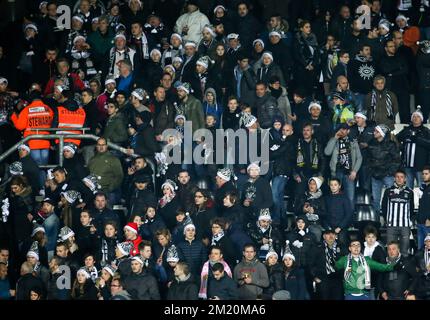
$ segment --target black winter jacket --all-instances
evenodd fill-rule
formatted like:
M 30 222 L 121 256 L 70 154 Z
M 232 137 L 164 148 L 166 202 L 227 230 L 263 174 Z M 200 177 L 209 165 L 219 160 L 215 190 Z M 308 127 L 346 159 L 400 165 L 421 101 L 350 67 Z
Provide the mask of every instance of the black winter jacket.
M 425 224 L 425 223 L 428 218 L 430 221 L 430 184 L 429 184 L 424 187 L 422 196 L 419 200 L 419 205 L 417 219 L 417 223 L 420 224 Z
M 212 277 L 208 279 L 208 298 L 217 296 L 221 300 L 238 300 L 238 290 L 237 283 L 230 277 L 225 273 L 223 277 L 219 281 Z
M 409 168 L 412 163 L 413 168 L 419 171 L 422 171 L 423 167 L 429 163 L 430 157 L 430 129 L 422 125 L 418 127 L 413 127 L 415 126 L 411 125 L 402 130 L 397 136 L 398 141 L 402 144 L 402 165 Z M 414 161 L 407 166 L 407 156 L 409 156 L 408 148 L 410 148 L 415 145 Z
M 389 300 L 404 300 L 405 298 L 404 293 L 407 289 L 413 295 L 418 283 L 418 274 L 415 267 L 413 261 L 403 256 L 402 255 L 397 263 L 395 269 L 399 268 L 399 270 L 395 270 L 388 272 L 380 274 L 380 292 L 387 292 Z
M 156 279 L 149 273 L 145 271 L 139 274 L 133 273 L 127 277 L 124 281 L 124 289 L 132 296 L 134 300 L 160 300 L 160 295 Z
M 196 283 L 192 274 L 189 274 L 189 278 L 184 281 L 181 281 L 176 278 L 171 284 L 167 296 L 167 300 L 198 300 L 198 288 Z
M 371 176 L 377 179 L 381 179 L 387 176 L 393 176 L 395 172 L 400 166 L 400 153 L 398 148 L 395 142 L 391 141 L 387 135 L 380 143 L 376 139 L 372 139 L 369 143 L 368 150 L 368 163 L 370 171 Z
M 334 229 L 338 227 L 342 229 L 342 230 L 346 228 L 351 224 L 352 220 L 352 215 L 353 211 L 351 206 L 351 202 L 348 198 L 344 193 L 341 192 L 337 194 L 330 194 L 324 197 L 326 209 L 326 214 L 322 218 L 322 226 L 325 228 L 329 228 Z

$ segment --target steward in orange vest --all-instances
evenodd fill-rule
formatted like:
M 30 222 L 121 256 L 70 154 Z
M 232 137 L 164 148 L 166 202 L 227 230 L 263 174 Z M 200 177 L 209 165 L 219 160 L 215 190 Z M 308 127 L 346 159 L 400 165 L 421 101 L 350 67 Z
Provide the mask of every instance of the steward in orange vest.
M 57 133 L 71 133 L 82 134 L 82 130 L 75 130 L 84 127 L 86 118 L 86 113 L 83 107 L 79 105 L 74 99 L 68 98 L 70 91 L 62 88 L 61 86 L 57 86 L 55 89 L 54 97 L 55 95 L 58 102 L 58 106 L 54 113 L 54 119 L 52 125 L 54 127 L 60 128 L 65 130 L 58 130 Z M 78 139 L 65 139 L 64 141 L 65 143 L 69 142 L 79 146 L 81 141 Z M 54 142 L 58 144 L 59 140 L 57 140 Z
M 19 113 L 14 112 L 10 118 L 17 130 L 24 131 L 23 136 L 26 137 L 30 135 L 39 134 L 47 135 L 51 132 L 45 131 L 29 131 L 32 129 L 39 129 L 50 128 L 53 120 L 53 110 L 41 100 L 41 92 L 37 91 L 33 91 L 30 97 L 31 103 L 22 109 Z M 31 150 L 42 149 L 49 149 L 50 145 L 50 140 L 29 140 L 28 144 Z

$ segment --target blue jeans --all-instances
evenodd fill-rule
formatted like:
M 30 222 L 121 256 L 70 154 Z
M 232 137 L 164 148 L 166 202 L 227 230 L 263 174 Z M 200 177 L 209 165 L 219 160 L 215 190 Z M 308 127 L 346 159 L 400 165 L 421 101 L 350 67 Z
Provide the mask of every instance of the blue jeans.
M 364 94 L 358 93 L 354 93 L 356 103 L 357 103 L 355 112 L 362 112 L 364 108 L 364 103 L 366 95 Z
M 278 176 L 273 177 L 272 182 L 272 195 L 274 203 L 273 211 L 273 215 L 272 217 L 274 221 L 279 223 L 281 218 L 281 215 L 285 212 L 284 197 L 285 190 L 285 186 L 288 180 L 288 177 L 280 175 Z
M 30 153 L 31 156 L 38 165 L 47 165 L 49 162 L 49 149 L 32 149 Z M 40 186 L 44 187 L 45 178 L 46 178 L 44 170 L 40 170 L 39 180 Z
M 370 300 L 371 300 L 368 294 L 364 294 L 359 296 L 355 296 L 350 294 L 345 294 L 345 300 L 355 301 Z
M 373 207 L 375 210 L 377 214 L 379 214 L 380 208 L 382 189 L 383 187 L 387 188 L 391 187 L 394 183 L 394 177 L 390 176 L 386 176 L 381 179 L 377 179 L 373 177 L 371 179 L 372 187 Z
M 417 242 L 418 250 L 422 249 L 424 246 L 424 240 L 428 233 L 429 234 L 430 232 L 430 227 L 427 227 L 423 224 L 417 224 Z
M 407 186 L 412 189 L 414 188 L 414 181 L 416 180 L 418 184 L 420 187 L 423 181 L 422 178 L 422 171 L 419 171 L 413 168 L 406 168 L 404 169 L 407 175 Z
M 30 153 L 31 156 L 35 161 L 38 165 L 47 165 L 49 161 L 49 149 L 32 149 Z
M 47 251 L 54 251 L 56 247 L 57 237 L 59 229 L 60 221 L 58 217 L 55 213 L 53 213 L 43 222 L 43 226 L 45 229 L 45 233 L 47 237 L 48 241 L 46 247 Z
M 354 211 L 355 205 L 355 192 L 356 180 L 352 181 L 351 181 L 345 173 L 341 171 L 336 171 L 336 175 L 335 175 L 341 182 L 342 187 L 344 191 L 351 203 L 351 207 Z

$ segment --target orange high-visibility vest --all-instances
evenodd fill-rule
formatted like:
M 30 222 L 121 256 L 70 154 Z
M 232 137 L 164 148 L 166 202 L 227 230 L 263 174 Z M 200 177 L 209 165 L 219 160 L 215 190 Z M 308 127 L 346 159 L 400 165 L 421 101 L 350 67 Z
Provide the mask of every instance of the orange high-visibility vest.
M 24 131 L 23 136 L 26 137 L 30 135 L 39 134 L 47 135 L 50 132 L 46 131 L 29 131 L 32 129 L 42 129 L 51 128 L 53 117 L 53 112 L 51 108 L 45 104 L 40 100 L 36 100 L 31 103 L 24 108 L 18 115 L 16 113 L 12 113 L 11 120 L 18 131 L 19 130 Z M 50 146 L 50 140 L 29 140 L 28 144 L 30 149 L 48 149 Z
M 85 110 L 81 107 L 74 111 L 71 111 L 66 108 L 62 106 L 57 107 L 58 113 L 58 128 L 67 129 L 71 129 L 82 128 L 85 122 L 86 114 Z M 83 132 L 80 130 L 61 130 L 56 133 L 73 133 L 80 134 Z M 78 139 L 65 139 L 64 142 L 68 142 L 73 143 L 79 147 L 81 141 Z M 59 140 L 56 140 L 57 144 Z

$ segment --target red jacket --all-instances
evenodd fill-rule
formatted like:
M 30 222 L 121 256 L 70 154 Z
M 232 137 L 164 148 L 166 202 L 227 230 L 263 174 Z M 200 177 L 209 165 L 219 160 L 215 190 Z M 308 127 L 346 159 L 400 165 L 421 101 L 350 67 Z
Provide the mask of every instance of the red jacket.
M 83 82 L 76 73 L 69 73 L 69 77 L 73 80 L 73 88 L 70 89 L 73 89 L 75 91 L 83 91 L 81 90 L 85 89 L 85 85 Z M 48 82 L 46 86 L 44 91 L 44 95 L 46 96 L 53 93 L 54 91 L 55 79 L 56 81 L 57 77 L 52 77 Z

